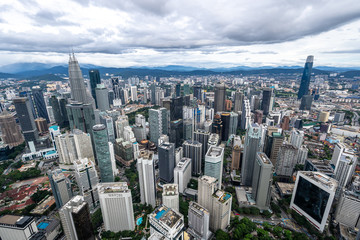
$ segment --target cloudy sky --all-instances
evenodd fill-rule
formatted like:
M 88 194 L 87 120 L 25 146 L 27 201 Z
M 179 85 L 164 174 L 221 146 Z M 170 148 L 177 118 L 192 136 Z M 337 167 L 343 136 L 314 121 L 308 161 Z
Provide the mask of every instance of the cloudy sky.
M 197 0 L 76 0 L 2 0 L 0 4 L 0 65 L 22 62 L 67 63 L 69 51 L 74 50 L 80 63 L 119 67 L 181 65 L 203 67 L 260 66 L 282 66 L 303 65 L 307 55 L 315 55 L 315 66 L 360 66 L 360 0 L 303 0 L 299 1 L 285 0 Z

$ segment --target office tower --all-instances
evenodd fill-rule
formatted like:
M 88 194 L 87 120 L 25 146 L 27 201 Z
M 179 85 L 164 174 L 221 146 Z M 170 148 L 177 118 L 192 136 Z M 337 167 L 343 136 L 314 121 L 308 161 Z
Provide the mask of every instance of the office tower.
M 267 88 L 263 90 L 262 105 L 262 110 L 264 115 L 268 115 L 271 110 L 272 112 L 273 100 L 273 89 L 271 88 Z
M 215 94 L 214 105 L 214 109 L 215 113 L 224 111 L 225 109 L 226 90 L 225 84 L 223 83 L 217 83 L 215 87 Z
M 301 164 L 303 165 L 308 157 L 308 148 L 305 146 L 303 145 L 298 149 L 297 164 Z
M 191 158 L 184 158 L 186 157 L 182 158 L 176 166 L 174 170 L 174 183 L 177 184 L 178 184 L 178 191 L 183 194 L 185 189 L 186 189 L 189 182 L 191 178 L 192 170 Z
M 267 133 L 265 143 L 264 150 L 265 154 L 269 157 L 274 166 L 276 166 L 276 162 L 277 160 L 280 147 L 283 143 L 284 137 L 282 134 L 276 131 L 277 132 L 272 132 L 268 130 L 268 135 Z M 277 128 L 275 128 L 273 129 L 277 130 Z
M 261 104 L 260 97 L 258 95 L 254 95 L 252 96 L 251 97 L 250 106 L 252 111 L 259 110 L 261 109 L 261 106 L 260 102 Z
M 339 113 L 335 113 L 334 120 L 332 120 L 336 123 L 341 123 L 343 122 L 345 117 L 345 113 L 343 112 L 337 112 Z
M 140 142 L 142 140 L 146 139 L 146 121 L 144 116 L 140 114 L 137 114 L 135 117 L 135 124 L 132 129 L 133 129 L 134 134 L 136 139 L 136 141 Z
M 175 86 L 175 96 L 177 97 L 181 96 L 181 84 L 179 83 L 178 82 Z
M 254 123 L 258 123 L 259 125 L 262 124 L 263 118 L 263 111 L 261 110 L 255 110 L 254 117 Z
M 209 119 L 207 119 L 204 123 L 204 130 L 208 132 L 212 132 L 213 127 L 212 124 L 213 126 L 213 121 Z M 214 118 L 214 115 L 211 116 L 213 116 L 212 119 Z
M 27 143 L 36 141 L 39 137 L 34 120 L 34 118 L 32 112 L 30 103 L 28 99 L 29 98 L 15 98 L 14 97 L 13 102 L 15 106 L 18 120 L 19 119 L 22 132 Z
M 184 216 L 176 210 L 168 207 L 164 205 L 161 205 L 155 209 L 150 215 L 148 215 L 150 226 L 150 236 L 149 240 L 151 239 L 178 240 L 182 240 L 183 238 L 184 220 Z
M 296 163 L 297 165 L 298 148 L 290 144 L 285 144 L 280 147 L 275 167 L 275 171 L 278 176 L 282 176 L 291 177 L 294 170 Z
M 105 86 L 104 84 L 97 84 L 97 87 L 95 88 L 96 98 L 97 108 L 101 111 L 105 111 L 110 109 L 109 98 L 109 94 L 108 90 Z
M 308 56 L 306 60 L 306 61 L 303 73 L 301 80 L 300 86 L 298 94 L 298 99 L 301 99 L 304 95 L 308 95 L 309 93 L 309 88 L 311 76 L 313 64 L 314 57 L 312 56 Z
M 321 111 L 319 115 L 319 121 L 325 123 L 326 121 L 327 123 L 330 115 L 330 112 L 328 111 Z
M 228 112 L 230 112 L 232 108 L 232 101 L 227 99 L 225 101 L 225 106 L 224 110 Z
M 234 95 L 234 106 L 233 111 L 237 113 L 237 112 L 242 111 L 242 109 L 244 98 L 244 94 L 238 91 L 236 91 Z
M 262 152 L 256 152 L 256 160 L 254 166 L 253 178 L 252 183 L 252 197 L 256 202 L 256 206 L 260 209 L 265 210 L 269 209 L 271 196 L 271 187 L 274 169 L 273 165 L 267 156 Z
M 137 87 L 136 86 L 132 86 L 130 87 L 131 95 L 131 100 L 134 102 L 138 101 L 137 91 Z
M 188 223 L 189 227 L 187 230 L 194 238 L 198 239 L 205 240 L 209 239 L 211 233 L 209 229 L 210 221 L 210 214 L 208 210 L 199 204 L 195 202 L 191 201 L 189 204 L 188 217 Z
M 84 132 L 92 134 L 92 128 L 95 124 L 95 116 L 93 106 L 90 104 L 72 103 L 67 105 L 66 104 L 66 109 L 69 122 L 71 130 L 75 129 L 79 129 L 83 131 Z
M 173 121 L 184 118 L 183 117 L 183 97 L 176 97 L 171 99 L 170 110 L 170 121 Z
M 212 132 L 218 134 L 220 138 L 220 140 L 222 139 L 223 127 L 223 125 L 221 117 L 219 114 L 216 114 L 214 117 L 213 125 L 212 128 Z
M 71 199 L 73 195 L 71 187 L 71 183 L 69 179 L 63 174 L 61 169 L 57 169 L 52 171 L 50 169 L 47 173 L 50 182 L 53 195 L 55 199 L 56 205 L 57 208 L 61 208 L 64 205 Z
M 109 142 L 115 142 L 115 134 L 113 118 L 104 112 L 100 112 L 100 123 L 105 125 L 106 129 L 107 129 L 108 139 Z
M 360 196 L 359 192 L 346 190 L 341 193 L 341 196 L 336 208 L 335 217 L 336 222 L 337 222 L 351 228 L 360 228 L 360 211 L 359 213 L 360 205 Z
M 302 131 L 297 130 L 293 129 L 291 132 L 290 141 L 291 144 L 297 148 L 300 148 L 302 146 L 304 137 L 304 132 Z
M 199 129 L 194 132 L 194 140 L 200 142 L 202 145 L 202 155 L 201 153 L 202 159 L 205 159 L 205 155 L 207 151 L 207 147 L 210 136 L 210 132 L 209 132 L 205 130 Z
M 218 134 L 214 133 L 210 134 L 210 135 L 207 145 L 207 151 L 205 152 L 207 152 L 211 145 L 212 146 L 218 146 L 220 142 L 220 138 Z M 206 155 L 206 153 L 204 154 Z
M 306 159 L 304 166 L 304 171 L 307 171 L 320 172 L 328 176 L 333 178 L 334 176 L 334 170 L 328 161 L 324 160 L 312 159 L 308 158 L 310 159 Z
M 335 167 L 335 177 L 334 177 L 338 182 L 338 187 L 336 195 L 337 199 L 342 189 L 342 188 L 346 187 L 351 181 L 352 177 L 355 172 L 355 169 L 357 165 L 357 156 L 354 154 L 350 154 L 344 153 L 342 154 L 341 154 L 340 158 Z
M 160 179 L 165 182 L 170 183 L 172 182 L 174 177 L 175 159 L 175 147 L 173 143 L 170 143 L 166 142 L 161 144 L 158 148 L 159 163 Z
M 68 103 L 68 99 L 66 98 L 59 98 L 58 100 L 61 114 L 63 119 L 63 125 L 67 127 L 68 125 L 69 127 L 69 118 L 67 112 L 66 107 Z
M 242 180 L 242 185 L 249 186 L 253 185 L 252 184 L 253 174 L 254 164 L 256 160 L 256 153 L 260 150 L 261 138 L 261 130 L 258 124 L 251 124 L 247 130 L 245 138 L 243 155 L 243 159 L 241 168 Z
M 183 157 L 183 148 L 181 147 L 179 147 L 175 149 L 175 165 L 177 165 Z
M 126 115 L 121 115 L 123 116 L 119 116 L 117 120 L 115 121 L 116 137 L 119 138 L 123 138 L 124 136 L 124 128 L 127 126 L 129 126 L 128 116 Z
M 295 128 L 301 130 L 303 127 L 303 120 L 301 119 L 296 119 L 294 126 Z
M 250 103 L 248 99 L 245 99 L 244 102 L 242 109 L 241 122 L 240 126 L 242 130 L 246 130 L 251 123 L 251 114 Z
M 122 138 L 118 138 L 117 140 L 116 138 L 114 145 L 115 157 L 116 161 L 120 162 L 126 166 L 130 166 L 134 159 L 133 143 L 129 142 L 131 141 L 126 141 Z
M 78 195 L 74 197 L 66 204 L 60 209 L 59 213 L 63 229 L 66 239 L 77 240 L 85 239 L 90 240 L 94 240 L 96 239 L 94 235 L 92 225 L 89 208 L 87 203 L 82 196 Z
M 23 143 L 24 140 L 22 135 L 20 129 L 19 125 L 16 122 L 14 118 L 10 113 L 5 110 L 4 111 L 0 113 L 0 123 L 1 135 L 2 141 L 12 147 L 18 146 L 19 144 Z
M 91 69 L 89 70 L 90 84 L 91 90 L 91 94 L 96 103 L 96 107 L 98 107 L 97 103 L 96 92 L 95 90 L 98 84 L 101 84 L 101 80 L 99 70 L 95 69 Z
M 65 126 L 64 125 L 64 119 L 62 115 L 60 107 L 59 102 L 56 96 L 51 96 L 49 100 L 49 103 L 52 108 L 54 117 L 55 118 L 55 122 L 61 127 Z
M 241 155 L 242 150 L 241 146 L 237 145 L 235 145 L 232 150 L 232 158 L 231 169 L 234 170 L 238 170 L 240 169 L 240 165 Z
M 154 83 L 150 85 L 150 94 L 151 92 L 150 96 L 151 104 L 155 105 L 155 100 L 156 102 L 155 98 L 156 92 L 156 87 Z
M 156 188 L 155 183 L 156 185 L 155 174 L 155 169 L 153 156 L 153 152 L 145 150 L 141 150 L 143 151 L 140 151 L 139 156 L 137 160 L 137 170 L 139 174 L 140 193 L 141 197 L 141 203 L 144 204 L 148 204 L 153 206 L 151 207 L 156 207 Z
M 166 108 L 161 108 L 159 109 L 149 109 L 149 123 L 150 141 L 156 144 L 157 144 L 159 137 L 163 134 L 167 135 L 168 133 L 168 121 L 167 112 Z
M 222 130 L 221 137 L 222 135 L 222 141 L 227 141 L 230 135 L 229 136 L 230 124 L 230 113 L 221 113 Z
M 34 86 L 32 89 L 32 95 L 31 93 L 34 108 L 35 110 L 36 115 L 38 118 L 42 118 L 46 119 L 47 123 L 49 123 L 49 116 L 48 116 L 45 102 L 42 90 L 39 86 Z
M 84 199 L 88 204 L 90 208 L 96 208 L 98 205 L 99 200 L 98 187 L 99 180 L 97 172 L 95 166 L 94 162 L 86 158 L 82 158 L 75 161 L 74 162 L 74 166 L 75 176 L 78 186 L 80 190 L 80 194 L 84 197 Z
M 295 210 L 299 214 L 304 216 L 313 226 L 321 232 L 324 230 L 327 220 L 334 198 L 337 187 L 337 181 L 329 177 L 322 173 L 318 172 L 313 172 L 299 171 L 296 180 L 291 201 L 290 208 Z
M 310 111 L 311 109 L 313 98 L 313 96 L 311 95 L 303 95 L 301 99 L 301 103 L 299 109 L 300 110 Z
M 55 125 L 49 127 L 50 137 L 52 141 L 52 144 L 55 150 L 57 150 L 56 141 L 55 143 L 55 138 L 60 135 L 61 135 L 60 128 L 59 126 Z
M 101 124 L 98 124 L 93 127 L 94 141 L 96 157 L 100 171 L 100 175 L 102 183 L 103 182 L 113 182 L 114 180 L 114 171 L 111 160 L 110 153 L 110 148 L 108 143 L 108 139 L 107 132 L 105 125 Z
M 188 119 L 183 121 L 183 139 L 186 140 L 191 140 L 193 135 L 193 120 Z
M 31 239 L 39 239 L 35 237 L 38 233 L 38 229 L 35 221 L 35 217 L 29 216 L 4 215 L 0 217 L 0 238 L 5 240 L 6 239 L 26 240 Z
M 164 184 L 163 186 L 162 201 L 163 205 L 164 205 L 169 208 L 174 209 L 177 211 L 179 211 L 179 193 L 178 184 Z
M 38 132 L 42 134 L 48 132 L 48 126 L 47 122 L 45 118 L 38 118 L 34 120 L 35 124 L 37 128 Z
M 218 190 L 211 196 L 212 200 L 212 207 L 210 210 L 210 217 L 211 215 L 210 224 L 210 229 L 214 232 L 215 232 L 219 229 L 225 230 L 229 224 L 230 222 L 231 210 L 232 200 L 232 196 L 231 194 L 221 190 Z
M 79 103 L 88 104 L 92 104 L 93 99 L 92 99 L 91 95 L 87 93 L 85 83 L 83 78 L 82 73 L 77 60 L 74 54 L 73 54 L 69 56 L 69 79 L 71 91 L 72 100 L 73 100 Z
M 209 176 L 204 175 L 198 178 L 198 204 L 199 204 L 210 211 L 211 211 L 212 207 L 212 195 L 216 190 L 218 186 L 218 181 L 216 178 Z
M 128 187 L 126 182 L 112 182 L 110 183 L 100 183 L 98 187 L 99 191 L 100 204 L 101 208 L 101 212 L 103 217 L 105 229 L 107 231 L 116 232 L 128 230 L 130 231 L 134 231 L 135 225 L 133 207 L 131 191 Z
M 202 88 L 201 84 L 196 84 L 194 85 L 193 86 L 193 94 L 194 98 L 196 98 L 198 100 L 202 101 Z
M 190 158 L 192 163 L 191 162 L 192 170 L 192 175 L 197 176 L 201 174 L 202 168 L 202 144 L 200 143 L 201 142 L 188 140 L 184 142 L 182 146 L 183 150 L 183 156 L 187 158 Z
M 49 121 L 51 124 L 56 123 L 54 115 L 52 106 L 47 106 L 46 108 L 48 116 L 49 116 Z
M 284 116 L 282 119 L 281 123 L 280 125 L 282 130 L 289 130 L 290 126 L 290 117 L 288 116 Z
M 183 95 L 186 96 L 190 94 L 190 88 L 189 84 L 184 84 L 183 89 Z
M 222 183 L 223 160 L 224 156 L 224 149 L 221 147 L 210 146 L 208 151 L 205 156 L 205 163 L 204 174 L 215 178 L 218 180 L 218 188 L 221 189 Z
M 182 119 L 177 119 L 179 120 L 171 121 L 170 123 L 169 140 L 170 142 L 175 144 L 175 147 L 180 147 L 182 143 L 183 139 L 183 123 Z

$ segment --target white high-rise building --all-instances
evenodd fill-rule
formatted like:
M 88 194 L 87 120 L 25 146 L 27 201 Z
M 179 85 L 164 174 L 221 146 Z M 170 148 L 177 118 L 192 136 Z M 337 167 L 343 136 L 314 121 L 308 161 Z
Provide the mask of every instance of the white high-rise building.
M 338 183 L 335 179 L 331 178 L 324 174 L 320 172 L 303 171 L 299 171 L 296 180 L 291 201 L 290 208 L 295 210 L 298 213 L 306 217 L 309 222 L 317 229 L 321 232 L 324 230 L 332 204 L 334 199 Z
M 54 196 L 57 208 L 60 208 L 65 204 L 72 198 L 73 194 L 70 180 L 63 174 L 61 169 L 57 169 L 53 170 L 48 170 L 47 174 L 50 182 L 53 195 Z
M 179 192 L 183 194 L 185 189 L 187 188 L 187 184 L 188 184 L 191 178 L 192 167 L 191 164 L 191 159 L 189 158 L 182 158 L 177 165 L 174 170 L 174 183 L 178 184 L 179 188 Z
M 205 175 L 215 177 L 218 181 L 218 188 L 221 189 L 222 179 L 223 161 L 224 153 L 224 149 L 221 147 L 210 146 L 208 151 L 205 156 L 205 170 L 204 168 Z
M 345 153 L 342 153 L 339 160 L 337 162 L 334 173 L 335 173 L 335 178 L 338 182 L 338 188 L 336 196 L 338 198 L 343 187 L 345 187 L 350 183 L 356 167 L 357 165 L 357 155 Z
M 275 169 L 278 176 L 282 176 L 291 177 L 293 173 L 294 169 L 294 168 L 297 163 L 298 150 L 296 146 L 289 144 L 284 144 L 280 147 L 276 163 Z
M 214 232 L 215 232 L 219 229 L 225 230 L 229 224 L 230 222 L 231 210 L 232 200 L 232 196 L 231 194 L 221 190 L 218 190 L 211 196 L 212 200 L 212 207 L 210 210 L 210 217 L 211 215 L 210 224 L 210 229 Z
M 131 86 L 131 98 L 133 102 L 136 101 L 138 101 L 137 91 L 137 87 L 135 86 Z
M 99 180 L 95 165 L 92 161 L 86 158 L 82 158 L 84 159 L 79 159 L 75 161 L 74 162 L 75 177 L 81 194 L 84 198 L 85 200 L 88 204 L 90 208 L 95 208 L 98 204 L 99 199 L 98 190 L 98 186 Z
M 128 126 L 124 127 L 124 129 L 123 133 L 124 139 L 125 141 L 136 142 L 136 140 L 133 130 L 132 132 L 132 127 Z
M 163 187 L 163 191 L 162 196 L 163 204 L 168 207 L 176 210 L 179 211 L 179 196 L 178 185 L 176 184 L 164 184 Z
M 216 191 L 217 187 L 217 179 L 213 177 L 204 175 L 199 178 L 198 179 L 198 203 L 202 206 L 211 211 L 212 207 L 212 194 Z
M 111 165 L 114 177 L 115 176 L 117 175 L 119 171 L 116 166 L 116 161 L 115 157 L 114 144 L 110 142 L 108 142 L 109 149 L 109 153 L 110 157 Z
M 208 240 L 211 235 L 211 233 L 209 229 L 210 221 L 210 213 L 207 209 L 195 202 L 191 201 L 189 205 L 188 216 L 188 223 L 189 227 L 187 231 L 191 234 L 194 238 L 202 240 Z
M 345 191 L 341 193 L 341 196 L 339 202 L 338 202 L 335 214 L 335 219 L 337 222 L 347 226 L 347 227 L 354 228 L 360 228 L 360 192 L 350 191 Z
M 98 187 L 99 191 L 99 194 L 101 210 L 104 222 L 105 230 L 108 231 L 117 232 L 127 230 L 133 231 L 135 229 L 135 225 L 133 207 L 131 192 L 128 187 L 126 182 L 115 182 L 111 183 L 100 183 Z
M 304 137 L 304 132 L 302 131 L 293 129 L 291 132 L 290 141 L 291 145 L 292 145 L 297 148 L 300 148 L 302 145 Z
M 251 122 L 251 112 L 250 103 L 248 99 L 244 99 L 243 104 L 242 110 L 241 123 L 241 129 L 245 130 L 246 129 L 247 129 Z
M 141 199 L 141 203 L 144 204 L 148 204 L 153 206 L 154 208 L 156 205 L 156 191 L 155 172 L 154 159 L 153 152 L 145 150 L 141 150 L 139 154 L 137 161 L 137 170 L 139 174 L 140 191 Z
M 128 117 L 127 115 L 121 115 L 123 116 L 119 116 L 117 120 L 115 122 L 116 134 L 117 138 L 124 138 L 124 128 L 127 126 L 129 126 Z

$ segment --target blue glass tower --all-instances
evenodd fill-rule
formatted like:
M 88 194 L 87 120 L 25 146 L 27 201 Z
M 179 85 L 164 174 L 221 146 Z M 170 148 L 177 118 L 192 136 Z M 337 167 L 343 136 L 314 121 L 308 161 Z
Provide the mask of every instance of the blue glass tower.
M 298 99 L 301 99 L 304 95 L 308 95 L 309 93 L 309 88 L 311 75 L 313 64 L 314 57 L 312 56 L 308 56 L 306 61 L 303 73 L 299 90 L 298 95 Z

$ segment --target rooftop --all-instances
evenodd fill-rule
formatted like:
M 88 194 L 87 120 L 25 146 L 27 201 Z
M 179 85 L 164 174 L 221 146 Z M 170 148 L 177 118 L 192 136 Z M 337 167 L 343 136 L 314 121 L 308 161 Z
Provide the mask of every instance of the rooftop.
M 320 184 L 324 187 L 334 191 L 337 187 L 338 183 L 337 180 L 334 179 L 320 172 L 302 171 L 300 171 L 299 174 L 301 174 L 307 177 Z
M 164 196 L 169 196 L 178 195 L 178 184 L 164 184 L 163 187 L 163 196 L 166 195 Z
M 262 152 L 258 152 L 257 155 L 259 156 L 263 163 L 267 164 L 271 164 L 270 160 L 269 159 L 266 155 L 266 154 Z
M 33 220 L 33 217 L 27 216 L 23 216 L 9 215 L 5 215 L 0 218 L 0 224 L 8 225 L 11 226 L 15 226 L 21 228 L 23 228 L 29 223 Z
M 151 160 L 153 159 L 153 152 L 151 151 L 146 150 L 142 150 L 141 152 L 140 150 L 139 158 L 141 158 Z
M 217 190 L 213 195 L 214 198 L 217 198 L 218 201 L 222 203 L 224 203 L 232 197 L 232 195 L 231 194 L 221 190 Z
M 205 208 L 199 204 L 195 202 L 191 201 L 189 205 L 189 208 L 193 208 L 198 210 L 199 211 L 209 214 L 209 211 Z
M 205 182 L 209 184 L 216 183 L 217 181 L 217 179 L 213 177 L 205 175 L 204 175 L 200 177 L 199 180 Z
M 153 211 L 150 215 L 150 219 L 151 217 L 153 220 L 161 222 L 167 226 L 167 227 L 172 228 L 180 221 L 182 221 L 183 215 L 179 213 L 178 213 L 172 209 L 165 206 L 165 205 L 161 205 Z
M 207 151 L 206 156 L 213 157 L 217 157 L 223 154 L 224 150 L 223 148 L 215 146 L 210 146 L 209 150 Z
M 176 167 L 177 168 L 181 169 L 187 165 L 191 162 L 191 159 L 189 158 L 181 158 Z
M 123 193 L 130 192 L 130 191 L 126 182 L 112 182 L 108 183 L 99 183 L 98 186 L 98 190 L 100 194 L 113 193 Z

